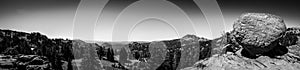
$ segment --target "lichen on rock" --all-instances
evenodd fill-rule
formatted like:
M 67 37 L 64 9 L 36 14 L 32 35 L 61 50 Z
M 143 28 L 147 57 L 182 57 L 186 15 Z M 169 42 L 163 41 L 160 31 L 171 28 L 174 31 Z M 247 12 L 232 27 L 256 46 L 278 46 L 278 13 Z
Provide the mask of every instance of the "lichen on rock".
M 277 46 L 274 44 L 279 43 L 275 40 L 278 40 L 286 30 L 286 26 L 283 19 L 280 17 L 275 15 L 264 13 L 245 13 L 240 16 L 237 21 L 234 22 L 233 29 L 233 33 L 235 33 L 234 35 L 237 40 L 243 47 L 245 49 L 251 54 L 253 55 L 257 54 L 261 54 L 269 51 L 273 49 L 273 48 Z
M 237 34 L 236 36 L 242 37 L 241 43 L 248 45 L 251 45 L 259 47 L 264 47 L 269 45 L 274 41 L 280 37 L 282 33 L 286 31 L 286 26 L 283 20 L 283 19 L 278 16 L 264 13 L 245 13 L 247 14 L 242 14 L 238 20 L 234 22 L 234 23 L 233 27 L 235 32 L 237 32 Z

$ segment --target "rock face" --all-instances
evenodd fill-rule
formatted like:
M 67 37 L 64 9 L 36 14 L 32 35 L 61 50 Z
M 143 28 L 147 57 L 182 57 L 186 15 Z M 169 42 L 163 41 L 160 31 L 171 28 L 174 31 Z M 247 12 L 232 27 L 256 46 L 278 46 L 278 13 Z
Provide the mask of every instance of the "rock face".
M 262 13 L 244 13 L 246 14 L 242 14 L 238 20 L 234 22 L 233 29 L 234 29 L 233 31 L 234 35 L 237 40 L 243 47 L 245 49 L 244 52 L 248 53 L 251 55 L 256 56 L 257 54 L 261 54 L 267 52 L 271 50 L 275 47 L 277 46 L 278 41 L 275 40 L 278 40 L 283 35 L 286 30 L 286 26 L 283 20 L 283 19 L 278 16 L 270 14 Z
M 181 70 L 298 70 L 300 69 L 300 65 L 299 61 L 297 61 L 293 60 L 293 57 L 287 56 L 288 55 L 280 57 L 280 59 L 275 59 L 268 57 L 265 56 L 257 58 L 258 59 L 251 59 L 236 55 L 235 55 L 231 53 L 227 53 L 227 54 L 216 55 L 211 57 L 210 58 L 205 60 L 201 60 L 198 62 L 192 67 L 188 67 Z

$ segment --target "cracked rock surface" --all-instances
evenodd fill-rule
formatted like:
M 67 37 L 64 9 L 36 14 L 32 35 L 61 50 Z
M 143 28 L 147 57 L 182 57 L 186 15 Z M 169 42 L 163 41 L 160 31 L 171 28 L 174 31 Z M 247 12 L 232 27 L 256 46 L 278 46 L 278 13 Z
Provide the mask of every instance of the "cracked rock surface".
M 264 13 L 245 13 L 240 16 L 236 22 L 235 20 L 233 27 L 235 35 L 239 43 L 243 45 L 243 49 L 244 48 L 253 53 L 263 53 L 268 51 L 272 49 L 275 46 L 268 46 L 273 43 L 274 43 L 274 41 L 281 37 L 282 33 L 284 33 L 286 30 L 286 26 L 283 20 L 283 19 L 278 16 L 270 14 Z
M 236 55 L 232 54 L 233 53 L 230 53 L 226 54 L 212 56 L 211 58 L 205 60 L 201 60 L 194 65 L 194 67 L 189 67 L 181 70 L 298 70 L 300 69 L 300 65 L 299 61 L 294 61 L 292 56 L 285 55 L 278 59 L 276 59 L 264 56 L 256 59 L 251 59 Z

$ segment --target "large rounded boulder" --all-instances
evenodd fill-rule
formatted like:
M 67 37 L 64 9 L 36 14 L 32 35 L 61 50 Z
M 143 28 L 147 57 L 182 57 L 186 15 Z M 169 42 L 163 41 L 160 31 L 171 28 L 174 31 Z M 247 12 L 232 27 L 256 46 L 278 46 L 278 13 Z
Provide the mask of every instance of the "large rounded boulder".
M 283 19 L 280 17 L 275 15 L 264 13 L 245 13 L 240 16 L 237 21 L 234 22 L 233 29 L 235 30 L 233 30 L 235 37 L 242 46 L 243 44 L 243 48 L 252 53 L 257 54 L 263 53 L 268 51 L 275 47 L 276 46 L 269 46 L 271 45 L 277 42 L 275 41 L 280 38 L 282 34 L 286 31 L 286 26 Z

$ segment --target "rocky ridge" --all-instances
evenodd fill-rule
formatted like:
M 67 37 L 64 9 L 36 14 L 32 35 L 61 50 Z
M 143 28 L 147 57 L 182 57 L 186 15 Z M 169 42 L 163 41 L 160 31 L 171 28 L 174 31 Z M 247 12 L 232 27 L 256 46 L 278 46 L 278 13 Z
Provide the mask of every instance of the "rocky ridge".
M 221 37 L 211 40 L 193 35 L 187 35 L 178 39 L 147 42 L 128 42 L 124 43 L 114 42 L 88 43 L 84 41 L 80 40 L 51 39 L 46 36 L 36 32 L 32 33 L 28 33 L 9 30 L 0 29 L 0 69 L 15 70 L 90 70 L 224 70 L 222 69 L 234 70 L 296 70 L 300 69 L 299 60 L 300 62 L 300 40 L 300 28 L 294 27 L 285 29 L 285 27 L 282 19 L 275 15 L 260 13 L 252 13 L 248 14 L 246 13 L 241 16 L 234 25 L 237 29 L 226 33 Z M 270 26 L 277 26 L 280 30 L 282 27 L 282 31 L 279 30 L 278 34 L 274 35 L 266 33 L 262 30 L 257 30 L 257 32 L 247 33 L 248 32 L 242 33 L 248 30 L 252 31 L 251 27 L 256 27 L 255 25 L 260 25 L 257 27 L 264 27 L 264 23 Z M 245 40 L 251 38 L 251 34 L 255 34 L 262 35 L 259 37 L 270 36 L 277 36 L 275 37 L 270 37 L 272 42 L 265 42 L 265 40 Z M 263 49 L 269 49 L 257 53 L 256 48 L 269 47 Z M 269 28 L 272 32 L 272 27 L 265 27 L 267 29 Z M 246 24 L 255 24 L 250 27 Z M 268 18 L 261 16 L 269 16 Z M 266 34 L 266 35 L 259 34 L 261 33 Z M 248 41 L 254 42 L 252 43 L 246 41 Z

